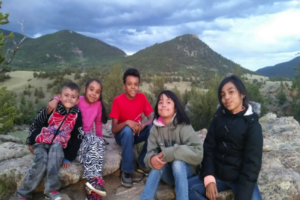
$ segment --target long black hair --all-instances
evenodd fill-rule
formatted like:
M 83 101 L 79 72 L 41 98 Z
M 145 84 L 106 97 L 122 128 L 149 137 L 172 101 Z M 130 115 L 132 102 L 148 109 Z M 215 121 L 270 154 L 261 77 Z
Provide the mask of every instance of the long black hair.
M 223 79 L 219 86 L 218 91 L 218 97 L 220 105 L 221 105 L 223 109 L 224 107 L 222 103 L 222 98 L 221 93 L 223 86 L 229 82 L 233 83 L 237 89 L 239 93 L 245 95 L 243 99 L 243 106 L 247 108 L 249 103 L 249 100 L 247 95 L 247 91 L 244 85 L 244 84 L 240 78 L 236 75 L 231 75 Z
M 159 118 L 158 109 L 158 104 L 160 100 L 162 95 L 164 94 L 165 95 L 173 101 L 174 103 L 175 110 L 176 114 L 175 119 L 177 120 L 173 120 L 174 125 L 175 123 L 179 124 L 184 123 L 187 125 L 190 125 L 190 120 L 185 111 L 184 110 L 184 109 L 175 93 L 169 90 L 163 90 L 158 96 L 157 101 L 155 107 L 154 115 L 154 119 L 158 119 Z
M 94 81 L 100 84 L 101 88 L 99 100 L 101 102 L 102 108 L 102 112 L 101 119 L 102 123 L 106 124 L 108 119 L 105 106 L 104 105 L 102 100 L 102 96 L 103 86 L 99 79 L 93 78 L 91 79 L 90 79 L 86 82 L 85 86 L 85 90 L 87 90 L 87 89 L 91 82 L 92 83 Z

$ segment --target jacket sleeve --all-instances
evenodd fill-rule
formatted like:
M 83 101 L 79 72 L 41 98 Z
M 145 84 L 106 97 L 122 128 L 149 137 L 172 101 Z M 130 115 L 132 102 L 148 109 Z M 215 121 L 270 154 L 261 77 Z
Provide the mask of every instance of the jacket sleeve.
M 202 162 L 201 167 L 200 179 L 204 179 L 205 176 L 210 175 L 215 176 L 214 156 L 215 148 L 216 148 L 215 135 L 215 127 L 217 124 L 217 118 L 215 117 L 212 121 L 208 130 L 208 132 L 204 141 L 203 148 L 204 146 L 204 157 Z
M 261 126 L 258 121 L 257 122 L 249 126 L 246 140 L 246 144 L 243 155 L 243 159 L 242 168 L 239 177 L 237 187 L 237 191 L 235 195 L 235 200 L 251 200 L 252 194 L 254 190 L 255 184 L 257 184 L 257 181 L 261 167 L 262 161 L 262 156 L 263 142 L 262 131 Z
M 29 132 L 29 134 L 26 140 L 26 144 L 29 145 L 31 145 L 35 144 L 35 139 L 37 136 L 41 131 L 43 127 L 47 127 L 48 125 L 48 117 L 46 109 L 43 109 L 38 112 L 38 113 L 30 127 Z
M 146 156 L 145 154 L 144 162 L 147 168 L 153 168 L 151 164 L 150 163 L 150 158 L 155 155 L 159 154 L 160 150 L 159 143 L 156 138 L 157 133 L 156 130 L 155 126 L 152 126 L 151 130 L 150 128 L 150 133 L 148 138 L 147 151 Z
M 203 158 L 203 150 L 200 138 L 197 135 L 191 125 L 186 125 L 181 128 L 180 132 L 181 140 L 182 144 L 176 144 L 170 147 L 163 148 L 163 160 L 167 162 L 171 162 L 175 160 L 179 160 L 183 161 L 188 164 L 196 166 L 197 165 L 199 165 Z
M 65 159 L 72 161 L 76 158 L 78 150 L 79 150 L 82 139 L 84 133 L 82 130 L 82 116 L 80 111 L 78 114 L 78 116 L 75 125 L 71 133 L 71 137 L 66 148 L 64 151 Z

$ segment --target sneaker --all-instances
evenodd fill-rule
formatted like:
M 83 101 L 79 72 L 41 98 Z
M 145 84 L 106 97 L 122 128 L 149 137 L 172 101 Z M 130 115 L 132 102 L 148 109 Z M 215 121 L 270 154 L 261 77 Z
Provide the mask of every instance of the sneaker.
M 52 191 L 46 195 L 51 199 L 49 200 L 62 200 L 62 196 L 61 195 L 58 191 L 54 190 L 55 191 Z
M 87 188 L 88 186 L 88 190 L 91 190 L 96 193 L 103 197 L 106 196 L 106 192 L 104 188 L 104 182 L 105 184 L 104 180 L 99 177 L 95 177 L 91 179 L 89 179 L 86 183 Z
M 101 199 L 100 195 L 99 195 L 91 190 L 87 190 L 86 195 L 86 200 L 101 200 Z
M 146 176 L 148 176 L 150 172 L 151 171 L 147 169 L 142 167 L 138 166 L 137 171 L 145 175 Z
M 132 187 L 133 185 L 133 183 L 130 173 L 128 173 L 122 172 L 121 175 L 121 184 L 126 187 Z
M 20 194 L 16 192 L 15 194 L 16 200 L 28 200 L 32 198 L 29 198 Z

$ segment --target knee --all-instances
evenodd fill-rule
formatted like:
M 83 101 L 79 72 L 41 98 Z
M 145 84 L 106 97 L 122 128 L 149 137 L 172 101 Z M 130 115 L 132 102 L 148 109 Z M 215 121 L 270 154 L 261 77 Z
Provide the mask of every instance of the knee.
M 172 168 L 173 172 L 181 172 L 182 174 L 183 170 L 187 170 L 186 169 L 185 165 L 186 166 L 185 162 L 184 162 L 180 160 L 174 160 L 172 164 Z
M 127 137 L 125 138 L 130 137 L 132 138 L 133 134 L 133 131 L 129 126 L 125 126 L 122 130 L 121 133 L 122 131 L 122 137 Z

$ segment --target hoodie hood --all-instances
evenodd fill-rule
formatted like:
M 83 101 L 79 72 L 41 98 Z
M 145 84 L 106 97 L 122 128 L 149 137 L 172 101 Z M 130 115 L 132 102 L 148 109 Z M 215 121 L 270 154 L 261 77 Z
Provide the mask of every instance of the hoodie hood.
M 158 127 L 163 127 L 168 126 L 164 124 L 161 117 L 157 118 L 159 119 L 154 119 L 153 124 Z M 173 123 L 174 119 L 176 115 L 176 113 L 175 113 L 172 118 L 169 124 Z

